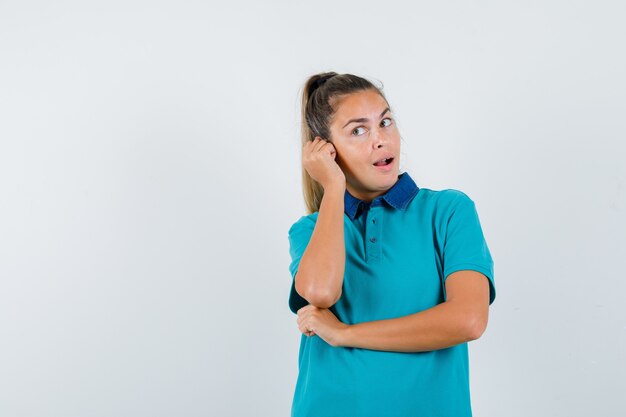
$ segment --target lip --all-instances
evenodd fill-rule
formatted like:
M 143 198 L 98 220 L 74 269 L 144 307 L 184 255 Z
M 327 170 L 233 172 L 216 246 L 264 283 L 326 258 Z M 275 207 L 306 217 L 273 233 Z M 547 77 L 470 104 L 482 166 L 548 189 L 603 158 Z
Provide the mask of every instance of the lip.
M 372 166 L 375 163 L 384 159 L 394 158 L 395 161 L 395 156 L 393 154 L 387 153 L 388 154 L 383 154 L 372 163 Z
M 383 166 L 379 166 L 373 165 L 372 166 L 376 169 L 383 172 L 387 172 L 391 171 L 394 166 L 396 162 L 396 158 L 394 156 L 392 160 L 388 165 Z

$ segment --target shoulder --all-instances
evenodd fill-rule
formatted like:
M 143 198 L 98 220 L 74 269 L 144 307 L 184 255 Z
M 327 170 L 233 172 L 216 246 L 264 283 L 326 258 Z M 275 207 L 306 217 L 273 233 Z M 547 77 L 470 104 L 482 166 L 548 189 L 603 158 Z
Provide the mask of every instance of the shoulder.
M 295 256 L 307 246 L 315 228 L 318 212 L 303 216 L 293 223 L 289 229 L 287 237 L 291 247 L 292 255 Z
M 438 190 L 427 188 L 420 188 L 418 195 L 420 195 L 420 199 L 426 204 L 432 207 L 433 210 L 443 210 L 455 207 L 461 204 L 466 204 L 470 205 L 474 203 L 467 193 L 457 189 L 450 188 Z
M 457 205 L 458 204 L 473 204 L 473 200 L 464 192 L 460 190 L 456 189 L 445 189 L 440 191 L 439 192 L 439 198 L 443 204 Z
M 302 216 L 292 224 L 288 231 L 289 235 L 296 233 L 302 230 L 312 230 L 315 226 L 319 212 L 314 212 L 314 213 L 307 215 Z

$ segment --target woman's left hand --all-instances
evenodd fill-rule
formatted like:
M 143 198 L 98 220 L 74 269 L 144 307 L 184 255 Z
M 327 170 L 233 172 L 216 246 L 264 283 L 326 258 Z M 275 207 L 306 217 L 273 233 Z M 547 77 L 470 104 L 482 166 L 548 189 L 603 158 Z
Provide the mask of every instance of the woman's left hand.
M 297 313 L 298 317 L 297 321 L 299 329 L 302 333 L 308 336 L 312 336 L 316 334 L 333 347 L 337 347 L 342 345 L 342 336 L 345 330 L 350 326 L 338 320 L 336 316 L 328 309 L 324 308 L 319 308 L 313 305 L 309 304 L 299 309 Z

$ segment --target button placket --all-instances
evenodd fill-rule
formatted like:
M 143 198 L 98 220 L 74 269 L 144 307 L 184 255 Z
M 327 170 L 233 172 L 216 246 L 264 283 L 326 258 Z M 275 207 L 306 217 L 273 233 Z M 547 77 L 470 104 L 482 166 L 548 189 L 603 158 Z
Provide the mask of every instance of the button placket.
M 382 251 L 381 246 L 381 220 L 380 222 L 383 207 L 379 205 L 373 205 L 368 212 L 368 218 L 367 225 L 365 230 L 367 239 L 366 245 L 367 253 L 367 261 L 370 262 L 380 260 Z

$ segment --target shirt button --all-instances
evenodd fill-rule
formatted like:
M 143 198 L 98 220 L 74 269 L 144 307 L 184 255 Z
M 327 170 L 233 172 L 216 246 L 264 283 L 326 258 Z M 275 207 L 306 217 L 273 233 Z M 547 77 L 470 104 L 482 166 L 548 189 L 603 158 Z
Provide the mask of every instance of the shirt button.
M 374 223 L 377 221 L 374 219 L 372 219 L 372 222 Z
M 376 242 L 376 238 L 375 237 L 371 237 L 370 240 L 371 242 L 375 243 Z

